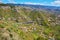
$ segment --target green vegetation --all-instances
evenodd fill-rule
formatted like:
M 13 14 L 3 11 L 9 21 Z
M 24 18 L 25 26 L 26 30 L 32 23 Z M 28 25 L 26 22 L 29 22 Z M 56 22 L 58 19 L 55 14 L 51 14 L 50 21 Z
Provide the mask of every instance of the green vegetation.
M 38 10 L 34 10 L 30 8 L 28 8 L 17 6 L 10 6 L 4 5 L 0 5 L 0 40 L 60 40 L 60 24 L 58 23 L 59 21 L 58 22 L 58 17 L 51 13 L 50 15 L 49 11 L 47 14 L 46 11 L 42 10 L 44 11 Z M 56 18 L 57 18 L 57 19 L 56 20 Z

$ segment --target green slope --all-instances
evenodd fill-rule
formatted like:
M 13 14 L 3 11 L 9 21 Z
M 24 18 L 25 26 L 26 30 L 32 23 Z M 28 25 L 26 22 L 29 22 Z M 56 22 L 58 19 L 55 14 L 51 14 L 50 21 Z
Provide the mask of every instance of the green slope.
M 48 13 L 46 13 L 45 11 L 40 11 L 40 10 L 25 9 L 27 8 L 21 7 L 19 6 L 18 8 L 17 6 L 8 6 L 7 8 L 6 6 L 0 6 L 0 40 L 49 40 L 50 39 L 50 40 L 52 39 L 53 40 L 56 39 L 56 40 L 60 40 L 60 35 L 59 34 L 60 32 L 59 33 L 60 25 L 57 25 L 53 27 L 53 25 L 51 25 L 51 24 L 53 21 L 52 20 L 49 23 L 48 18 L 51 16 L 52 19 L 55 19 L 51 15 L 53 14 L 48 14 Z M 47 17 L 47 15 L 50 15 L 50 16 Z M 54 23 L 57 23 L 54 21 Z M 54 16 L 54 15 L 53 15 Z M 53 29 L 54 28 L 54 29 Z

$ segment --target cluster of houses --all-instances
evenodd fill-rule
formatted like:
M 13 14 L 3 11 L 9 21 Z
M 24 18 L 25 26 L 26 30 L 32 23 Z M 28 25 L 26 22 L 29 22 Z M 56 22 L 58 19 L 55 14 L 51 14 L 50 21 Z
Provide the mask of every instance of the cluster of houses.
M 11 7 L 9 6 L 0 6 L 0 8 L 5 9 L 11 9 Z
M 37 28 L 36 27 L 32 27 L 30 26 L 28 27 L 20 27 L 20 29 L 24 32 L 33 32 L 34 29 L 36 32 Z

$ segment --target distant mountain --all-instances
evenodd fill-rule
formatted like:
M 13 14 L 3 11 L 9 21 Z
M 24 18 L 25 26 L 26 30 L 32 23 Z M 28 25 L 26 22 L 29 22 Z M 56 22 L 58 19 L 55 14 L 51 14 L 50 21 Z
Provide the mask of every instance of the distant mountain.
M 50 6 L 40 5 L 36 5 L 24 4 L 15 4 L 7 3 L 6 5 L 18 6 L 27 7 L 29 7 L 33 9 L 44 10 L 49 11 L 55 13 L 60 14 L 60 7 L 58 6 Z
M 55 6 L 51 6 L 39 5 L 35 5 L 23 4 L 17 4 L 19 5 L 15 4 L 18 6 L 29 7 L 36 9 L 44 10 L 53 12 L 59 14 L 60 14 L 60 7 Z
M 25 7 L 29 7 L 33 9 L 42 10 L 46 10 L 44 11 L 55 13 L 53 14 L 59 15 L 60 13 L 60 6 L 49 6 L 41 5 L 37 5 L 25 4 L 18 4 L 9 3 L 5 4 L 0 4 L 1 5 L 7 5 L 11 6 L 9 5 L 14 6 L 20 6 Z

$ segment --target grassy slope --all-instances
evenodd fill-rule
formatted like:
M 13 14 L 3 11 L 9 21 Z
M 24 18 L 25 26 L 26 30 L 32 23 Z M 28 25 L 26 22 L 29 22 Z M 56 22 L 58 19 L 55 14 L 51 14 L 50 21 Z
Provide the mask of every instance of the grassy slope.
M 49 39 L 56 37 L 54 35 L 56 34 L 55 31 L 57 32 L 57 31 L 49 27 L 51 27 L 51 26 L 48 21 L 48 19 L 44 13 L 42 12 L 40 12 L 36 10 L 28 10 L 28 13 L 27 10 L 22 7 L 17 11 L 17 9 L 16 11 L 14 6 L 13 8 L 9 9 L 4 9 L 0 8 L 0 16 L 2 19 L 0 21 L 0 30 L 1 34 L 0 32 L 1 37 L 0 35 L 0 40 L 48 40 L 50 35 L 51 38 Z M 13 18 L 17 20 L 11 20 L 13 19 L 9 20 L 7 19 L 9 18 Z M 35 21 L 32 23 L 28 23 L 28 21 Z M 20 18 L 21 19 L 18 18 L 19 16 Z M 47 13 L 47 15 L 48 15 L 48 14 Z M 4 18 L 6 19 L 3 19 Z M 42 22 L 41 23 L 41 21 L 42 21 Z M 40 25 L 41 25 L 41 26 L 40 27 Z M 26 30 L 27 30 L 27 31 L 26 32 Z M 4 33 L 6 34 L 3 34 Z M 59 37 L 60 37 L 60 36 L 59 35 Z M 58 39 L 59 39 L 59 38 L 58 37 Z

